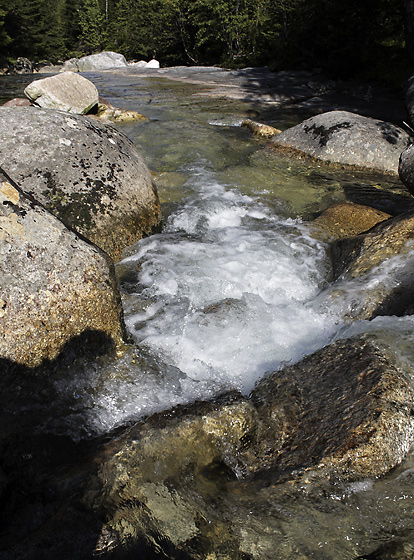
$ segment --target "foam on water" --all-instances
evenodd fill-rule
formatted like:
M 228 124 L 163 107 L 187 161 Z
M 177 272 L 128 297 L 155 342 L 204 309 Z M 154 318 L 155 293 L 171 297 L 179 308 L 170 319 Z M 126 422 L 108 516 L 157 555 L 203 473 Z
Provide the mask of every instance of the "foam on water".
M 140 241 L 119 265 L 123 272 L 120 277 L 127 328 L 136 343 L 119 361 L 100 364 L 60 380 L 59 393 L 73 396 L 73 417 L 63 421 L 70 426 L 74 437 L 80 429 L 90 434 L 104 432 L 128 421 L 178 404 L 211 397 L 225 390 L 236 389 L 248 394 L 261 376 L 290 362 L 294 362 L 335 339 L 378 328 L 381 320 L 354 322 L 350 327 L 349 312 L 364 304 L 371 290 L 378 290 L 378 283 L 399 282 L 396 272 L 407 269 L 406 260 L 397 257 L 389 260 L 362 279 L 340 280 L 332 285 L 328 284 L 330 270 L 324 245 L 310 236 L 305 224 L 276 214 L 262 202 L 219 183 L 203 169 L 194 173 L 189 188 L 191 194 L 180 209 L 169 217 L 163 232 Z
M 155 353 L 166 363 L 172 364 L 188 378 L 198 381 L 212 381 L 247 392 L 266 371 L 279 367 L 281 363 L 298 359 L 328 341 L 337 328 L 336 321 L 332 314 L 316 312 L 309 303 L 325 284 L 327 266 L 324 246 L 308 236 L 305 226 L 298 221 L 282 218 L 273 214 L 262 204 L 247 196 L 216 183 L 204 174 L 197 176 L 197 195 L 190 198 L 182 210 L 171 216 L 163 233 L 140 242 L 136 254 L 128 256 L 123 263 L 138 270 L 135 296 L 130 294 L 125 301 L 128 328 L 138 344 Z M 137 300 L 146 300 L 145 308 L 136 314 Z
M 162 233 L 140 241 L 119 266 L 128 272 L 123 298 L 127 328 L 137 344 L 115 363 L 98 364 L 64 378 L 56 385 L 60 394 L 72 395 L 72 415 L 63 419 L 63 429 L 74 437 L 105 432 L 120 424 L 178 404 L 211 397 L 225 390 L 236 389 L 248 394 L 262 374 L 302 357 L 329 342 L 342 323 L 338 317 L 311 303 L 325 286 L 329 269 L 324 245 L 310 237 L 304 223 L 278 216 L 261 202 L 217 183 L 204 169 L 193 174 L 192 194 L 181 209 L 170 217 Z

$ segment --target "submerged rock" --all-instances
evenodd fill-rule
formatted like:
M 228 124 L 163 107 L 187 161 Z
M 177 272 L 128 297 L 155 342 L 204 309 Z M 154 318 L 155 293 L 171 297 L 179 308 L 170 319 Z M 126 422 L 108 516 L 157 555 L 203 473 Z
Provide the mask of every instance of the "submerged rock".
M 94 84 L 82 76 L 71 72 L 65 72 L 57 75 L 34 81 L 25 88 L 24 92 L 30 101 L 43 108 L 59 110 L 77 114 L 87 114 L 98 102 L 98 91 Z
M 103 103 L 99 103 L 98 108 L 96 114 L 90 116 L 96 116 L 100 121 L 104 122 L 108 122 L 123 123 L 135 121 L 148 121 L 149 119 L 140 113 L 136 112 L 136 111 L 113 107 L 114 106 Z
M 311 223 L 313 235 L 320 239 L 328 240 L 341 239 L 357 235 L 367 231 L 379 223 L 392 217 L 386 213 L 368 206 L 351 203 L 345 203 L 338 203 L 334 204 L 327 209 Z
M 413 379 L 390 348 L 385 335 L 355 337 L 334 343 L 296 364 L 269 375 L 257 384 L 250 399 L 237 394 L 225 396 L 215 402 L 197 404 L 156 415 L 132 427 L 105 447 L 96 459 L 99 484 L 95 481 L 85 495 L 85 505 L 106 518 L 95 553 L 130 554 L 137 554 L 192 558 L 267 559 L 296 558 L 295 549 L 278 548 L 286 533 L 278 504 L 293 482 L 298 488 L 303 484 L 316 486 L 332 476 L 337 480 L 352 480 L 383 475 L 403 459 L 414 439 Z
M 250 119 L 244 119 L 241 124 L 241 126 L 248 128 L 253 134 L 265 138 L 270 138 L 281 133 L 282 131 L 274 127 L 253 121 Z
M 7 173 L 15 179 L 24 191 L 31 194 L 69 227 L 80 233 L 104 250 L 115 260 L 119 260 L 123 250 L 151 232 L 159 224 L 161 216 L 157 191 L 150 172 L 136 148 L 126 136 L 112 128 L 96 122 L 86 117 L 32 107 L 12 108 L 0 107 L 0 133 L 2 140 L 0 151 Z
M 300 153 L 330 163 L 344 164 L 397 175 L 400 154 L 408 146 L 410 139 L 407 133 L 393 124 L 344 111 L 331 111 L 310 118 L 298 125 L 286 130 L 279 135 L 270 140 L 267 146 L 274 149 Z
M 0 300 L 0 358 L 33 368 L 46 360 L 53 360 L 70 340 L 78 337 L 80 344 L 85 333 L 100 333 L 111 339 L 114 346 L 121 345 L 124 337 L 124 329 L 121 306 L 112 264 L 106 254 L 77 235 L 1 173 L 0 181 L 0 284 L 2 288 Z

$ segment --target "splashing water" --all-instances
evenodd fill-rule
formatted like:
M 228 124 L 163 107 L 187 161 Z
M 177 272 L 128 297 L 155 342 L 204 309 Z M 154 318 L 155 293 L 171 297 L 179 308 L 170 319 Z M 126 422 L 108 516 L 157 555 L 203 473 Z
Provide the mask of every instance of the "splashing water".
M 298 220 L 286 219 L 274 214 L 263 204 L 248 196 L 219 184 L 203 169 L 191 178 L 193 192 L 182 208 L 170 217 L 162 233 L 140 241 L 119 265 L 127 328 L 140 349 L 155 357 L 164 367 L 161 384 L 148 375 L 135 380 L 135 388 L 131 391 L 131 382 L 120 384 L 116 390 L 118 404 L 101 398 L 94 406 L 94 415 L 99 408 L 106 428 L 130 413 L 139 414 L 197 398 L 205 398 L 225 389 L 237 389 L 247 393 L 266 371 L 277 369 L 283 363 L 297 360 L 328 342 L 338 328 L 337 318 L 313 308 L 311 302 L 325 285 L 329 270 L 324 245 L 310 237 L 305 226 Z

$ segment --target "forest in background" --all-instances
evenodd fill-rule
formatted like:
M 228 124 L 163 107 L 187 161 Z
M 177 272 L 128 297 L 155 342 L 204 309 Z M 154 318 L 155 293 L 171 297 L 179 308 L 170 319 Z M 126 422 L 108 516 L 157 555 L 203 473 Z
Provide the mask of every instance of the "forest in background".
M 162 66 L 183 65 L 220 65 L 231 68 L 268 65 L 274 69 L 297 68 L 321 69 L 335 77 L 361 77 L 392 82 L 410 71 L 414 57 L 414 41 L 413 0 L 12 0 L 0 0 L 0 58 L 11 61 L 23 55 L 33 61 L 47 60 L 53 63 L 105 50 L 112 50 L 123 54 L 129 60 L 158 58 Z

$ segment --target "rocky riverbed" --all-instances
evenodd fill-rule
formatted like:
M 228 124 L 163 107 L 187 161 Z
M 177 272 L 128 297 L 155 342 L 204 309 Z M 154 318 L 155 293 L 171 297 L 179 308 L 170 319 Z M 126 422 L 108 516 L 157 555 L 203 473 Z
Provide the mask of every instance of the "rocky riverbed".
M 414 392 L 412 342 L 412 201 L 398 175 L 400 155 L 405 153 L 403 181 L 410 185 L 410 136 L 401 126 L 407 115 L 403 102 L 369 86 L 335 84 L 303 72 L 273 74 L 263 68 L 232 72 L 216 68 L 172 69 L 124 68 L 86 75 L 115 107 L 120 102 L 148 119 L 118 125 L 116 130 L 86 117 L 33 107 L 0 108 L 8 145 L 4 148 L 2 188 L 2 316 L 5 325 L 13 325 L 8 338 L 3 337 L 1 495 L 5 505 L 0 550 L 4 558 L 87 558 L 302 559 L 411 558 L 413 498 L 411 488 Z M 285 131 L 269 141 L 240 126 L 246 117 Z M 31 327 L 33 343 L 48 352 L 22 356 L 18 335 L 27 341 Z M 23 296 L 22 316 L 10 322 L 11 292 Z M 140 241 L 159 221 L 158 193 L 164 205 L 164 230 Z M 132 210 L 135 224 L 151 214 L 151 226 L 121 228 Z M 34 140 L 34 121 L 39 135 L 48 133 L 48 149 Z M 146 195 L 150 214 L 134 198 L 140 188 Z M 73 266 L 89 250 L 83 262 L 97 267 L 86 272 Z M 22 243 L 16 265 L 9 261 L 16 243 Z M 125 247 L 124 258 L 116 267 L 118 286 L 114 284 L 113 267 Z M 154 173 L 149 172 L 135 146 L 139 147 Z M 88 283 L 103 290 L 95 297 Z M 343 161 L 352 151 L 360 159 Z M 66 317 L 60 301 L 70 304 Z M 79 286 L 86 287 L 86 304 Z M 63 297 L 61 285 L 72 292 Z

